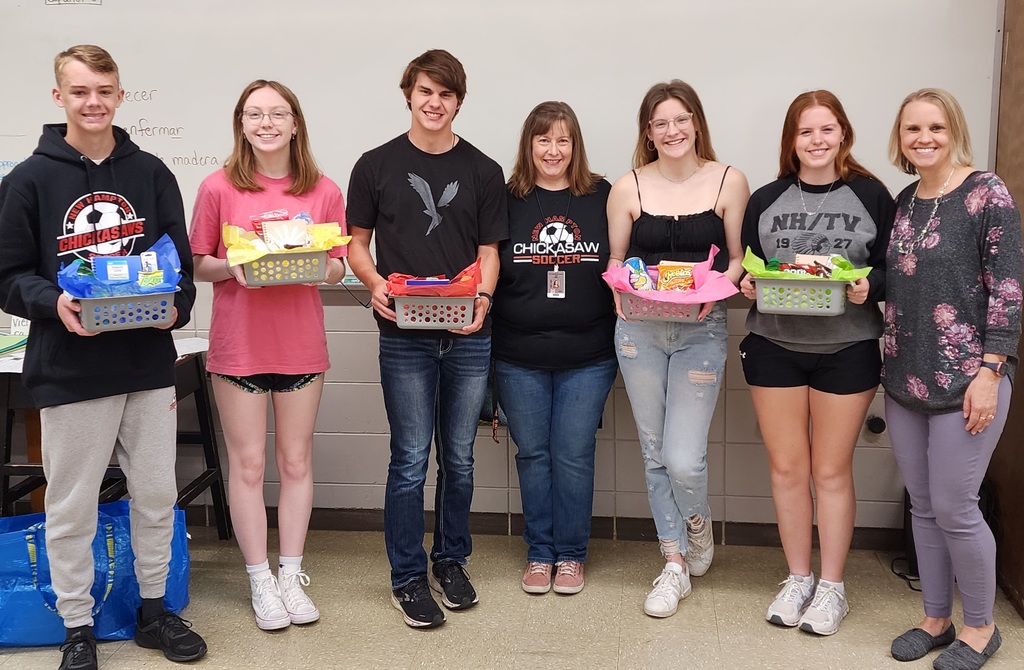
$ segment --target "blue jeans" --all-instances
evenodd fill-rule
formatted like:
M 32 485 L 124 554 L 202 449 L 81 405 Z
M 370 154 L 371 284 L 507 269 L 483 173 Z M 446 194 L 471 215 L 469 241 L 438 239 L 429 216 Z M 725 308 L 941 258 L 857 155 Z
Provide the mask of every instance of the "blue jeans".
M 485 395 L 490 362 L 490 336 L 421 338 L 381 333 L 379 338 L 381 383 L 391 434 L 391 458 L 388 471 L 384 515 L 386 548 L 391 566 L 392 588 L 399 588 L 426 575 L 427 558 L 423 548 L 424 522 L 424 487 L 432 441 L 436 446 L 438 468 L 435 501 L 435 525 L 430 559 L 435 562 L 454 561 L 464 565 L 472 549 L 469 527 L 469 516 L 473 491 L 473 449 L 480 411 Z
M 551 564 L 567 560 L 585 562 L 593 505 L 596 434 L 608 395 L 617 373 L 617 360 L 612 359 L 586 367 L 557 371 L 529 369 L 501 361 L 495 361 L 497 393 L 508 420 L 509 431 L 518 448 L 516 459 L 526 529 L 523 536 L 528 546 L 527 561 Z
M 659 539 L 667 543 L 678 542 L 682 554 L 686 549 L 686 518 L 695 515 L 708 518 L 710 513 L 707 497 L 707 436 L 723 377 L 727 351 L 726 308 L 720 301 L 702 322 L 643 321 L 637 322 L 618 320 L 615 332 L 616 351 L 635 420 L 642 449 L 649 500 Z

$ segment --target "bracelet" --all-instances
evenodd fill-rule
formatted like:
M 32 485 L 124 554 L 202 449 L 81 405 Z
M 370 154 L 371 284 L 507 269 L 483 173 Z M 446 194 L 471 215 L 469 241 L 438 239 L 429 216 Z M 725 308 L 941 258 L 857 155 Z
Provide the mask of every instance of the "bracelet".
M 493 297 L 490 293 L 478 291 L 478 297 L 483 297 L 487 298 L 488 302 L 487 314 L 489 314 L 493 305 Z

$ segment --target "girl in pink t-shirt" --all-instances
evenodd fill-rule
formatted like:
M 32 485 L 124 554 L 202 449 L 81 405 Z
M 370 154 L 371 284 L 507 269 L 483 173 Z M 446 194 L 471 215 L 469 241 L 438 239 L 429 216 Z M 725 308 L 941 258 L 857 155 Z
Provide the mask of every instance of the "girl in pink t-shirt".
M 233 111 L 234 148 L 223 169 L 205 178 L 197 194 L 190 234 L 197 281 L 213 282 L 214 295 L 207 362 L 227 446 L 229 466 L 229 498 L 232 522 L 249 573 L 256 623 L 261 629 L 271 630 L 318 620 L 319 612 L 302 588 L 310 583 L 300 564 L 312 506 L 313 481 L 311 467 L 314 426 L 323 388 L 324 375 L 329 365 L 322 304 L 315 284 L 248 288 L 241 266 L 228 267 L 220 230 L 225 223 L 252 230 L 254 220 L 269 212 L 284 210 L 289 217 L 307 213 L 314 223 L 337 222 L 344 228 L 344 203 L 339 187 L 319 171 L 310 150 L 306 124 L 296 96 L 279 82 L 259 80 L 247 85 Z M 276 461 L 280 479 L 278 509 L 280 556 L 277 577 L 270 570 L 267 546 L 267 515 L 263 496 L 268 398 L 273 399 Z M 326 283 L 338 283 L 345 275 L 342 246 L 329 253 Z

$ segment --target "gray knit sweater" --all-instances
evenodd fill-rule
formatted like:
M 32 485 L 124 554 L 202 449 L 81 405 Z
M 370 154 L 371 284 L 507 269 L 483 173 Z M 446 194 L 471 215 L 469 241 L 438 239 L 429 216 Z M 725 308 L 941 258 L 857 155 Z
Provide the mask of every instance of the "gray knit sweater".
M 907 218 L 916 183 L 909 186 L 898 196 L 898 208 L 887 256 L 883 387 L 896 402 L 913 411 L 931 415 L 961 410 L 966 389 L 978 371 L 983 353 L 1006 354 L 1012 376 L 1016 367 L 1018 342 L 1021 328 L 1022 274 L 1024 267 L 1020 213 L 1001 179 L 992 173 L 974 172 L 957 188 L 943 197 L 932 218 L 935 199 L 915 199 L 912 218 Z

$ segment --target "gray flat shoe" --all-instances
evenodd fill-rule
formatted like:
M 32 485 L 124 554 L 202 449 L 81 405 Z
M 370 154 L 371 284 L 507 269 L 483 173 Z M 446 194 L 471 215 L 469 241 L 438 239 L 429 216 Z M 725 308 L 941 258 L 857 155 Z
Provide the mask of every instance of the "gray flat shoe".
M 1001 635 L 999 629 L 995 627 L 992 637 L 983 652 L 979 653 L 965 643 L 960 640 L 955 641 L 934 660 L 933 665 L 934 670 L 979 670 L 1001 645 Z
M 891 644 L 891 656 L 898 661 L 911 661 L 920 659 L 936 648 L 949 645 L 956 640 L 956 631 L 952 622 L 947 629 L 938 636 L 933 636 L 920 628 L 914 628 L 897 637 Z

